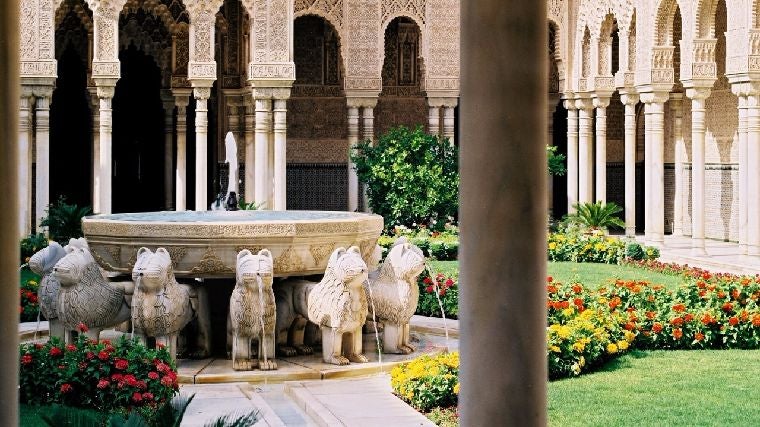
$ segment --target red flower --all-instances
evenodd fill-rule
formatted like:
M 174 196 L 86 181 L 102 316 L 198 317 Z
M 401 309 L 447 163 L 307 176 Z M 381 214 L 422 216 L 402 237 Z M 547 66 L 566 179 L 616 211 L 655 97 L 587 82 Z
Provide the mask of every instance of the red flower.
M 423 279 L 423 283 L 428 285 L 432 284 L 432 279 L 430 277 L 426 277 Z
M 426 290 L 426 293 L 433 293 L 434 291 L 434 286 L 432 285 L 428 285 L 430 286 L 427 286 L 425 290 Z
M 566 301 L 561 301 L 559 304 L 560 308 L 563 309 L 569 308 L 570 303 L 568 302 L 570 301 L 564 300 Z
M 78 363 L 78 367 L 80 371 L 84 371 L 87 367 L 87 363 L 83 361 Z
M 582 292 L 582 286 L 581 286 L 578 284 L 574 284 L 572 287 L 573 292 L 577 294 Z
M 700 341 L 704 340 L 705 337 L 703 333 L 699 332 L 697 332 L 694 337 L 696 341 Z
M 739 319 L 737 317 L 733 316 L 729 318 L 729 323 L 731 326 L 735 326 L 739 323 Z
M 35 343 L 35 345 L 34 345 L 37 350 L 38 348 L 38 350 L 43 348 L 44 346 L 44 344 L 40 343 Z
M 683 319 L 679 317 L 675 317 L 677 318 L 672 319 L 670 323 L 674 326 L 681 326 L 683 323 Z
M 66 350 L 70 352 L 76 351 L 77 350 L 76 346 L 72 344 L 68 344 L 67 346 L 66 344 Z
M 663 328 L 663 326 L 659 323 L 654 323 L 652 327 L 652 332 L 657 333 L 661 332 Z
M 689 322 L 691 322 L 694 318 L 694 317 L 691 313 L 687 313 L 684 317 L 684 321 L 688 323 Z
M 78 331 L 83 333 L 88 332 L 88 327 L 82 322 L 80 322 L 76 327 L 76 328 Z
M 551 284 L 549 285 L 547 285 L 547 292 L 550 293 L 556 293 L 557 291 L 557 289 L 555 285 Z
M 685 305 L 682 303 L 680 303 L 673 306 L 673 310 L 678 313 L 685 311 Z
M 62 353 L 61 349 L 55 346 L 50 349 L 49 354 L 50 356 L 55 357 L 60 356 Z
M 143 394 L 142 392 L 142 398 L 145 400 L 153 400 L 154 396 L 152 393 L 148 392 L 144 392 Z
M 27 365 L 33 362 L 33 358 L 29 353 L 25 354 L 21 357 L 21 362 L 23 365 Z
M 106 379 L 100 379 L 97 385 L 98 390 L 99 389 L 103 389 L 107 388 L 110 384 L 110 382 Z
M 94 358 L 95 358 L 95 354 L 91 351 L 88 351 L 85 355 L 86 359 L 91 360 Z
M 161 380 L 161 384 L 162 384 L 165 386 L 171 386 L 173 382 L 170 376 L 169 375 L 165 375 Z
M 115 364 L 116 369 L 123 370 L 127 369 L 128 366 L 128 362 L 124 359 L 116 359 Z
M 152 371 L 148 373 L 148 378 L 154 380 L 158 379 L 159 378 L 159 374 L 157 372 L 153 371 Z
M 66 383 L 63 383 L 60 388 L 60 392 L 65 394 L 70 392 L 74 389 L 73 388 L 70 384 Z
M 135 386 L 139 389 L 143 390 L 147 388 L 147 385 L 145 381 L 139 380 L 141 381 L 136 381 Z
M 733 304 L 729 303 L 731 302 L 727 302 L 722 305 L 722 310 L 726 312 L 730 312 L 733 311 Z
M 450 278 L 446 280 L 445 285 L 448 287 L 452 287 L 454 285 L 454 281 Z
M 134 376 L 135 375 L 129 374 L 128 374 L 123 377 L 124 382 L 128 384 L 130 386 L 137 386 L 138 382 Z
M 674 329 L 672 334 L 673 336 L 676 340 L 680 340 L 681 339 L 683 334 L 681 329 Z
M 439 292 L 440 296 L 445 296 L 446 292 L 446 289 L 445 288 L 441 288 Z
M 547 282 L 549 283 L 553 282 L 553 277 L 551 276 L 547 276 Z
M 574 298 L 573 303 L 576 307 L 583 307 L 584 303 L 583 299 L 579 298 Z
M 138 392 L 134 392 L 132 396 L 132 400 L 136 403 L 140 403 L 142 400 L 142 394 Z
M 105 361 L 109 359 L 110 358 L 110 354 L 107 351 L 103 350 L 98 353 L 98 358 L 101 360 Z

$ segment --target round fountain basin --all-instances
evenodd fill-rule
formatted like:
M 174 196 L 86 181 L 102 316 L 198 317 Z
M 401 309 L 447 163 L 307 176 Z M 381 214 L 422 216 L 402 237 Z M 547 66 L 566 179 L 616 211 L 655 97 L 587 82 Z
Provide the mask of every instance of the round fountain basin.
M 168 211 L 164 212 L 129 213 L 88 216 L 82 220 L 83 231 L 95 259 L 106 271 L 130 273 L 135 263 L 137 250 L 141 247 L 153 249 L 164 247 L 171 255 L 175 276 L 207 278 L 234 277 L 237 253 L 246 248 L 255 253 L 262 249 L 270 250 L 274 259 L 274 272 L 276 276 L 289 276 L 323 274 L 331 253 L 338 247 L 358 246 L 365 261 L 369 261 L 383 226 L 383 219 L 380 215 L 348 212 L 304 211 Z

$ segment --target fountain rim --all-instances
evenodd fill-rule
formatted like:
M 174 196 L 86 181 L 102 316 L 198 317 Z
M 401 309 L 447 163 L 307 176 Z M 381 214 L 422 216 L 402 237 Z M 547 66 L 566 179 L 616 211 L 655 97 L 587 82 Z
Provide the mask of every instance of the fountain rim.
M 206 225 L 237 224 L 241 223 L 248 224 L 271 224 L 308 223 L 337 222 L 354 222 L 358 220 L 372 220 L 383 219 L 380 215 L 370 213 L 356 212 L 308 210 L 287 210 L 245 211 L 241 210 L 229 212 L 227 211 L 188 211 L 163 211 L 135 212 L 111 214 L 99 214 L 86 216 L 82 218 L 82 223 L 89 223 L 132 224 L 145 223 L 159 225 L 185 225 L 189 224 Z M 343 216 L 337 218 L 287 219 L 266 219 L 240 218 L 239 220 L 221 221 L 196 220 L 180 221 L 165 221 L 145 219 L 141 220 L 134 220 L 112 219 L 106 217 L 117 215 L 164 214 L 181 214 L 190 212 L 209 213 L 213 212 L 218 215 L 233 215 L 242 212 L 260 212 L 275 213 L 279 212 L 283 213 L 287 212 L 291 213 L 295 212 L 306 213 L 320 213 L 329 214 L 338 213 Z

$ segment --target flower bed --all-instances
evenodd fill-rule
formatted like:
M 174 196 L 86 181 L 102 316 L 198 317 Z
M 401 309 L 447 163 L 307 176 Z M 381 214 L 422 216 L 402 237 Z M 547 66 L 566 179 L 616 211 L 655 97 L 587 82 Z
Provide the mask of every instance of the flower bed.
M 459 355 L 457 351 L 436 356 L 422 356 L 410 362 L 394 367 L 391 372 L 391 384 L 394 391 L 398 396 L 420 411 L 428 411 L 436 407 L 448 407 L 457 405 L 457 396 L 459 392 L 458 372 L 459 364 Z
M 38 291 L 40 278 L 27 268 L 21 270 L 20 281 L 20 290 L 19 288 L 20 298 L 19 313 L 21 322 L 36 321 L 39 311 Z
M 643 259 L 655 259 L 659 257 L 659 250 L 654 247 L 645 247 L 636 242 L 626 242 L 615 237 L 606 236 L 601 234 L 567 233 L 549 233 L 547 251 L 549 260 L 554 261 L 586 262 L 597 263 L 619 264 L 626 259 L 638 260 Z
M 422 226 L 417 229 L 412 229 L 402 226 L 398 226 L 394 227 L 392 235 L 384 235 L 379 238 L 378 243 L 383 249 L 383 257 L 399 237 L 406 237 L 409 241 L 417 246 L 422 250 L 424 254 L 432 259 L 443 261 L 456 260 L 458 251 L 459 242 L 458 227 L 447 223 L 443 231 L 432 231 L 426 227 Z
M 44 344 L 21 344 L 20 349 L 20 403 L 35 405 L 59 403 L 69 406 L 95 409 L 102 412 L 127 412 L 135 408 L 148 418 L 160 406 L 169 401 L 178 389 L 176 369 L 166 349 L 150 350 L 134 340 L 129 340 L 124 337 L 113 343 L 107 340 L 95 342 L 80 333 L 73 344 L 65 345 L 55 338 Z M 80 325 L 80 331 L 86 331 L 86 326 Z
M 418 283 L 420 295 L 417 307 L 416 314 L 424 316 L 435 317 L 442 317 L 441 310 L 441 306 L 443 308 L 446 318 L 458 319 L 458 281 L 456 277 L 449 277 L 439 272 L 434 278 L 429 276 L 420 276 Z

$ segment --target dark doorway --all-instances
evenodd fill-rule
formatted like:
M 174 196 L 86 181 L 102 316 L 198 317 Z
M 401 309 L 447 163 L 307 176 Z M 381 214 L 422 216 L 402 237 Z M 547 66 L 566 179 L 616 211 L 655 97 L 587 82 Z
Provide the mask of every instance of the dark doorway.
M 163 108 L 160 97 L 161 83 L 160 70 L 152 58 L 130 45 L 128 49 L 120 51 L 121 77 L 117 84 L 113 104 L 113 157 L 112 212 L 140 212 L 161 210 L 163 206 L 164 189 L 163 180 L 164 154 L 163 125 Z
M 68 43 L 58 61 L 58 77 L 52 99 L 50 115 L 50 201 L 54 202 L 64 195 L 69 203 L 75 203 L 81 206 L 92 206 L 92 152 L 91 148 L 92 134 L 92 122 L 87 89 L 87 71 L 83 60 L 72 45 Z

